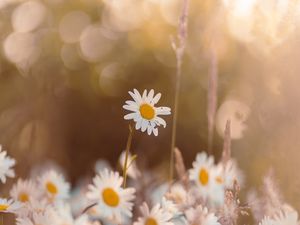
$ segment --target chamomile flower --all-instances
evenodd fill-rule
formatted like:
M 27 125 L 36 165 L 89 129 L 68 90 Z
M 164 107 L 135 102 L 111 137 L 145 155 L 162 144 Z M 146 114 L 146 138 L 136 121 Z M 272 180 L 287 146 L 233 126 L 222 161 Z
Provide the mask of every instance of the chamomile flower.
M 266 218 L 265 216 L 259 224 L 260 225 L 277 225 L 275 221 L 276 220 L 271 219 L 271 218 L 266 216 Z
M 212 156 L 208 156 L 203 152 L 196 155 L 196 159 L 193 163 L 193 168 L 189 172 L 189 177 L 191 181 L 195 182 L 198 188 L 197 189 L 201 197 L 205 199 L 209 199 L 213 203 L 221 204 L 224 200 L 224 181 L 222 171 L 222 166 L 214 166 L 214 159 Z
M 171 216 L 176 216 L 179 212 L 177 205 L 172 201 L 167 199 L 166 197 L 163 197 L 161 203 L 162 209 L 165 211 L 170 213 L 171 214 L 173 215 Z
M 237 181 L 240 186 L 243 184 L 244 180 L 244 176 L 243 174 L 238 167 L 236 161 L 232 159 L 231 159 L 225 164 L 224 171 L 224 183 L 225 187 L 229 189 L 233 189 L 234 182 Z
M 53 170 L 49 170 L 51 171 L 47 172 L 40 177 L 39 181 L 42 188 L 42 189 L 50 201 L 60 200 L 65 199 L 69 197 L 69 192 L 70 186 L 64 179 L 64 177 Z
M 6 151 L 2 151 L 2 147 L 0 144 L 0 181 L 3 183 L 7 182 L 6 181 L 6 177 L 10 177 L 11 178 L 15 177 L 15 174 L 13 169 L 11 168 L 16 164 L 15 159 L 11 158 L 8 156 Z
M 72 214 L 71 209 L 71 207 L 67 204 L 62 203 L 58 203 L 55 207 L 53 215 L 53 224 L 58 225 L 87 225 L 89 221 L 87 215 L 84 214 L 75 219 Z
M 166 127 L 166 121 L 158 116 L 163 115 L 170 115 L 172 110 L 168 107 L 155 107 L 155 104 L 161 99 L 161 94 L 159 93 L 154 96 L 154 91 L 155 90 L 151 89 L 148 94 L 146 89 L 142 95 L 134 88 L 133 92 L 129 91 L 129 95 L 130 94 L 134 101 L 126 101 L 126 105 L 123 106 L 123 108 L 132 112 L 124 116 L 124 119 L 129 120 L 134 120 L 136 130 L 140 130 L 143 132 L 147 131 L 148 135 L 154 134 L 156 137 L 158 134 L 158 130 L 157 126 L 161 126 Z
M 38 189 L 33 181 L 29 180 L 25 180 L 19 179 L 17 182 L 12 188 L 10 192 L 10 195 L 13 199 L 22 203 L 26 203 L 29 202 L 30 199 L 36 199 L 39 197 L 39 193 Z
M 54 214 L 52 210 L 50 210 L 43 213 L 34 213 L 32 217 L 32 219 L 26 218 L 17 218 L 17 225 L 53 225 L 54 220 L 53 215 L 54 217 Z
M 173 225 L 173 222 L 169 221 L 172 219 L 172 214 L 162 208 L 161 208 L 160 204 L 157 204 L 150 210 L 147 204 L 145 203 L 143 203 L 143 204 L 140 208 L 142 215 L 142 217 L 139 217 L 137 222 L 134 222 L 133 225 Z
M 211 225 L 220 225 L 220 223 L 218 221 L 218 219 L 214 213 L 210 213 L 206 207 L 201 207 L 203 206 L 199 205 L 195 208 L 190 208 L 185 211 L 186 218 L 188 222 L 188 224 L 192 224 Z
M 21 209 L 21 204 L 18 202 L 16 202 L 11 199 L 7 200 L 9 199 L 0 198 L 0 214 L 1 212 L 4 213 L 17 213 L 17 211 Z
M 176 204 L 181 205 L 185 204 L 187 200 L 188 196 L 188 194 L 185 188 L 180 184 L 176 183 L 170 187 L 170 191 L 166 194 L 168 198 L 173 200 Z
M 276 214 L 275 214 L 274 218 L 275 222 L 275 225 L 299 225 L 298 216 L 298 212 L 293 209 L 289 208 L 288 210 L 287 208 L 280 211 Z
M 101 216 L 107 219 L 119 222 L 121 222 L 123 216 L 131 217 L 132 213 L 131 211 L 133 206 L 132 202 L 134 198 L 135 188 L 122 188 L 121 186 L 123 182 L 123 178 L 119 176 L 119 173 L 111 171 L 105 169 L 98 174 L 93 180 L 93 185 L 89 185 L 89 190 L 87 193 L 87 199 L 97 202 L 97 209 L 101 214 Z

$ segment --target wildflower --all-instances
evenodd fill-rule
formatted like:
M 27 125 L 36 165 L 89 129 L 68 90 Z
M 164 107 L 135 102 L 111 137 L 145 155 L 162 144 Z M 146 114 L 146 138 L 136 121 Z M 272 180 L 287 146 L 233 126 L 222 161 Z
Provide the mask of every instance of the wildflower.
M 209 158 L 205 152 L 197 154 L 195 163 L 193 161 L 193 168 L 189 172 L 189 178 L 197 184 L 197 189 L 200 195 L 204 198 L 209 198 L 214 203 L 221 204 L 224 200 L 224 180 L 222 174 L 222 166 L 214 166 L 214 158 L 210 155 Z
M 51 207 L 49 203 L 46 199 L 37 199 L 31 198 L 29 202 L 28 209 L 31 211 L 29 212 L 36 213 L 44 213 L 49 210 L 52 209 L 52 205 Z
M 1 212 L 4 213 L 17 213 L 17 211 L 21 208 L 21 204 L 18 202 L 14 201 L 11 199 L 8 200 L 4 198 L 0 198 L 0 214 Z
M 176 205 L 173 201 L 169 200 L 164 197 L 163 196 L 161 203 L 162 209 L 167 212 L 168 212 L 174 216 L 178 214 L 179 212 L 179 211 Z
M 137 165 L 135 161 L 131 162 L 131 158 L 132 158 L 131 154 L 129 152 L 128 159 L 129 159 L 127 163 L 127 175 L 132 178 L 135 179 L 136 179 L 141 176 L 141 173 L 137 167 Z M 124 166 L 125 160 L 125 151 L 123 151 L 120 156 L 119 158 L 119 162 L 122 168 Z
M 10 196 L 15 200 L 24 203 L 28 203 L 31 198 L 36 199 L 39 197 L 39 191 L 35 183 L 30 180 L 25 180 L 19 179 L 17 182 L 12 188 L 10 192 Z
M 97 206 L 101 215 L 106 218 L 110 220 L 115 220 L 121 222 L 122 216 L 126 216 L 131 217 L 133 212 L 131 212 L 133 205 L 132 201 L 135 197 L 134 194 L 136 189 L 132 188 L 125 188 L 125 189 L 121 187 L 123 180 L 123 178 L 116 172 L 109 171 L 106 169 L 99 173 L 93 180 L 93 185 L 89 185 L 89 190 L 87 194 L 87 199 L 97 201 Z
M 50 201 L 65 199 L 69 197 L 69 193 L 70 185 L 66 182 L 61 174 L 59 174 L 53 170 L 49 170 L 51 171 L 47 172 L 40 177 L 39 181 L 42 188 L 46 195 Z
M 53 211 L 50 210 L 43 213 L 34 213 L 31 220 L 27 217 L 23 218 L 17 218 L 17 225 L 52 225 L 54 220 L 53 217 Z
M 297 225 L 299 224 L 298 219 L 298 214 L 294 209 L 288 208 L 290 209 L 284 208 L 285 209 L 281 210 L 277 213 L 271 218 L 267 216 L 258 224 L 261 225 Z
M 220 225 L 220 223 L 218 221 L 218 219 L 214 213 L 209 213 L 207 208 L 200 205 L 199 205 L 195 208 L 190 208 L 185 211 L 186 218 L 188 222 L 188 224 L 201 225 Z
M 168 198 L 172 200 L 177 204 L 185 204 L 187 200 L 188 196 L 187 192 L 183 186 L 179 184 L 175 184 L 171 186 L 170 191 L 166 194 Z
M 0 144 L 0 181 L 3 183 L 7 182 L 6 181 L 6 177 L 10 177 L 11 178 L 15 177 L 15 174 L 13 169 L 11 168 L 16 164 L 15 159 L 11 158 L 8 156 L 6 151 L 2 151 L 2 147 Z
M 150 210 L 147 204 L 145 203 L 143 203 L 143 204 L 140 208 L 142 215 L 142 217 L 139 217 L 137 222 L 134 222 L 133 225 L 173 225 L 173 223 L 169 220 L 171 220 L 173 215 L 166 211 L 161 208 L 160 204 L 157 204 Z
M 242 173 L 239 169 L 236 162 L 232 159 L 230 159 L 230 160 L 226 162 L 224 169 L 224 183 L 225 187 L 229 189 L 233 189 L 234 182 L 237 181 L 239 185 L 242 185 L 244 181 L 244 177 Z
M 147 95 L 147 90 L 144 90 L 142 97 L 139 92 L 135 88 L 132 93 L 130 90 L 129 93 L 134 101 L 126 101 L 126 105 L 123 106 L 123 108 L 132 112 L 124 116 L 124 119 L 129 120 L 133 120 L 136 124 L 135 126 L 136 130 L 142 129 L 140 130 L 145 133 L 146 129 L 149 136 L 152 132 L 156 137 L 158 134 L 158 130 L 156 126 L 161 126 L 166 127 L 166 121 L 158 116 L 163 115 L 170 115 L 172 110 L 168 107 L 155 107 L 154 105 L 160 100 L 161 94 L 159 93 L 154 96 L 154 91 L 152 88 Z
M 84 214 L 75 219 L 72 214 L 70 206 L 68 204 L 60 203 L 58 204 L 57 204 L 54 210 L 53 217 L 53 224 L 60 225 L 64 225 L 68 224 L 69 225 L 87 225 L 89 221 L 87 215 Z

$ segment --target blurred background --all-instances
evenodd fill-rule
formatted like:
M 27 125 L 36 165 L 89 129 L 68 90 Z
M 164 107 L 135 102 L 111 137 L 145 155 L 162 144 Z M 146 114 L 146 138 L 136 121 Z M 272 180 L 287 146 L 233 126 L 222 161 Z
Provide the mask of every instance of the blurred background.
M 140 91 L 152 89 L 163 94 L 159 105 L 173 107 L 174 101 L 174 82 L 176 71 L 176 59 L 170 40 L 176 33 L 182 0 L 0 0 L 0 142 L 8 153 L 17 160 L 16 174 L 25 178 L 33 167 L 53 163 L 65 170 L 68 178 L 73 184 L 81 177 L 92 174 L 97 160 L 103 158 L 115 165 L 126 144 L 128 133 L 128 124 L 123 118 L 125 112 L 121 106 L 130 98 L 128 91 L 136 88 Z M 207 98 L 212 48 L 216 49 L 218 64 L 218 103 L 213 148 L 216 159 L 220 157 L 226 120 L 231 118 L 232 150 L 246 176 L 247 189 L 261 185 L 262 176 L 272 167 L 287 201 L 300 210 L 300 175 L 296 173 L 299 164 L 300 102 L 300 56 L 300 0 L 190 0 L 188 38 L 183 64 L 182 86 L 180 92 L 178 131 L 176 144 L 182 151 L 186 163 L 189 168 L 197 152 L 207 150 Z M 167 129 L 160 129 L 158 138 L 135 131 L 132 149 L 138 156 L 137 163 L 151 169 L 158 168 L 167 175 L 171 135 L 171 117 L 167 117 Z M 4 193 L 5 186 L 0 188 Z

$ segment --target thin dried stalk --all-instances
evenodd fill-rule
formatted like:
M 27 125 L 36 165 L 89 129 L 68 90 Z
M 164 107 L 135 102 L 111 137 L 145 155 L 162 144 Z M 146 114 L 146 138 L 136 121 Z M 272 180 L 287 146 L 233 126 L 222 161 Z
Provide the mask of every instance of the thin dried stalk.
M 211 63 L 209 76 L 208 87 L 208 106 L 207 110 L 208 124 L 208 153 L 212 153 L 213 136 L 214 132 L 215 118 L 217 103 L 217 91 L 218 77 L 217 56 L 215 51 L 216 50 L 212 48 L 211 53 Z
M 225 165 L 230 158 L 231 156 L 231 121 L 229 120 L 227 120 L 225 129 L 224 134 L 223 153 L 222 151 L 222 163 Z
M 174 159 L 174 152 L 176 139 L 177 125 L 178 110 L 179 100 L 179 95 L 181 83 L 182 65 L 184 50 L 185 52 L 187 34 L 188 14 L 189 4 L 189 0 L 183 0 L 183 6 L 181 11 L 181 15 L 179 21 L 178 31 L 177 36 L 178 40 L 178 44 L 175 43 L 177 42 L 173 39 L 171 40 L 171 44 L 175 52 L 176 57 L 177 61 L 176 70 L 177 70 L 176 74 L 175 85 L 175 92 L 174 109 L 173 118 L 172 133 L 171 141 L 170 164 L 170 168 L 169 179 L 170 183 L 171 183 L 173 179 Z
M 187 188 L 188 184 L 186 169 L 184 163 L 184 161 L 181 153 L 179 149 L 177 148 L 175 148 L 175 162 L 176 160 L 175 166 L 177 173 L 179 177 L 183 184 L 184 184 Z
M 133 129 L 131 123 L 129 126 L 129 134 L 126 146 L 125 155 L 125 159 L 123 167 L 123 180 L 124 178 L 123 185 L 124 189 L 126 186 L 127 175 L 127 171 L 128 167 L 127 168 L 128 160 L 129 153 L 131 146 L 133 134 Z

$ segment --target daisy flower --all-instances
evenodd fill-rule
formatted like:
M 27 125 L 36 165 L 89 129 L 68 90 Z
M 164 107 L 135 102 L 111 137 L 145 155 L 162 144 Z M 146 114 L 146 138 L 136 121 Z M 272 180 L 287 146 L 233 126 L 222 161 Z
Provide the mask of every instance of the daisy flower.
M 133 225 L 173 225 L 173 222 L 169 221 L 172 219 L 172 214 L 166 211 L 161 208 L 160 204 L 157 204 L 150 210 L 147 204 L 145 203 L 143 203 L 143 204 L 140 208 L 142 215 L 142 217 L 139 217 L 137 222 L 134 222 Z
M 299 225 L 298 217 L 298 213 L 294 209 L 288 208 L 288 209 L 286 208 L 280 211 L 278 212 L 280 213 L 275 214 L 274 219 L 276 223 L 274 224 L 278 225 L 282 225 L 280 224 L 286 225 L 284 224 L 293 225 Z
M 221 225 L 218 221 L 218 219 L 214 213 L 209 213 L 207 208 L 200 205 L 199 205 L 195 208 L 190 208 L 185 211 L 186 218 L 188 222 L 188 224 L 193 224 L 210 225 Z
M 87 215 L 82 215 L 75 219 L 72 214 L 70 205 L 62 203 L 58 203 L 60 204 L 57 204 L 54 210 L 55 210 L 53 217 L 53 224 L 58 225 L 87 225 L 89 221 Z
M 193 168 L 189 172 L 189 179 L 194 182 L 195 182 L 198 188 L 196 189 L 199 193 L 202 198 L 211 200 L 211 203 L 222 204 L 224 200 L 224 181 L 222 172 L 222 166 L 214 166 L 214 160 L 213 156 L 209 156 L 204 152 L 197 154 L 196 159 L 193 163 Z
M 25 203 L 29 202 L 30 199 L 36 199 L 39 197 L 39 193 L 38 188 L 37 188 L 35 183 L 30 180 L 25 180 L 19 179 L 16 184 L 14 184 L 10 192 L 10 196 L 15 200 L 20 202 Z
M 258 224 L 261 225 L 277 225 L 275 221 L 269 217 L 267 217 L 267 216 L 262 219 L 262 221 Z
M 39 182 L 42 189 L 48 198 L 48 199 L 52 201 L 57 200 L 65 199 L 69 197 L 69 192 L 70 186 L 64 179 L 64 177 L 53 170 L 48 171 L 39 178 Z
M 170 191 L 166 194 L 167 197 L 172 200 L 177 204 L 181 205 L 186 203 L 188 196 L 188 194 L 185 188 L 180 184 L 175 184 L 170 187 Z
M 11 178 L 15 177 L 15 174 L 13 169 L 11 168 L 16 164 L 15 159 L 13 159 L 8 156 L 6 151 L 2 151 L 2 147 L 0 144 L 0 181 L 3 183 L 7 182 L 6 181 L 6 177 L 10 177 Z
M 169 200 L 165 197 L 163 197 L 161 202 L 161 206 L 163 210 L 170 213 L 170 215 L 171 213 L 173 218 L 175 216 L 178 215 L 179 211 L 177 206 L 173 201 Z
M 109 171 L 106 169 L 99 173 L 93 180 L 93 185 L 89 185 L 89 190 L 87 193 L 87 199 L 97 202 L 97 211 L 99 211 L 103 217 L 112 220 L 116 221 L 121 222 L 123 216 L 131 217 L 133 212 L 131 212 L 133 205 L 132 201 L 135 197 L 134 192 L 135 194 L 135 188 L 122 188 L 121 186 L 123 182 L 123 178 L 119 176 L 118 172 Z
M 232 159 L 231 159 L 225 164 L 224 169 L 224 183 L 225 187 L 229 189 L 233 189 L 234 182 L 237 181 L 240 186 L 244 183 L 244 176 L 243 174 L 238 167 L 236 161 Z
M 21 204 L 18 202 L 16 202 L 11 199 L 7 200 L 9 199 L 0 198 L 0 214 L 1 212 L 4 213 L 17 213 L 17 211 L 21 209 Z
M 142 96 L 135 88 L 132 93 L 130 90 L 129 93 L 134 101 L 126 101 L 126 105 L 123 106 L 123 108 L 132 112 L 124 116 L 124 120 L 133 120 L 136 124 L 135 126 L 136 130 L 140 130 L 143 132 L 147 131 L 148 135 L 152 133 L 156 136 L 158 135 L 158 131 L 157 126 L 161 126 L 166 127 L 166 121 L 158 116 L 163 115 L 170 115 L 172 110 L 168 107 L 155 107 L 155 104 L 161 99 L 161 94 L 159 93 L 154 96 L 154 91 L 155 90 L 151 89 L 148 94 L 145 89 Z
M 54 224 L 53 211 L 50 211 L 50 210 L 43 213 L 34 213 L 32 217 L 32 219 L 26 218 L 18 218 L 16 219 L 17 223 L 15 224 L 20 225 L 52 225 Z

